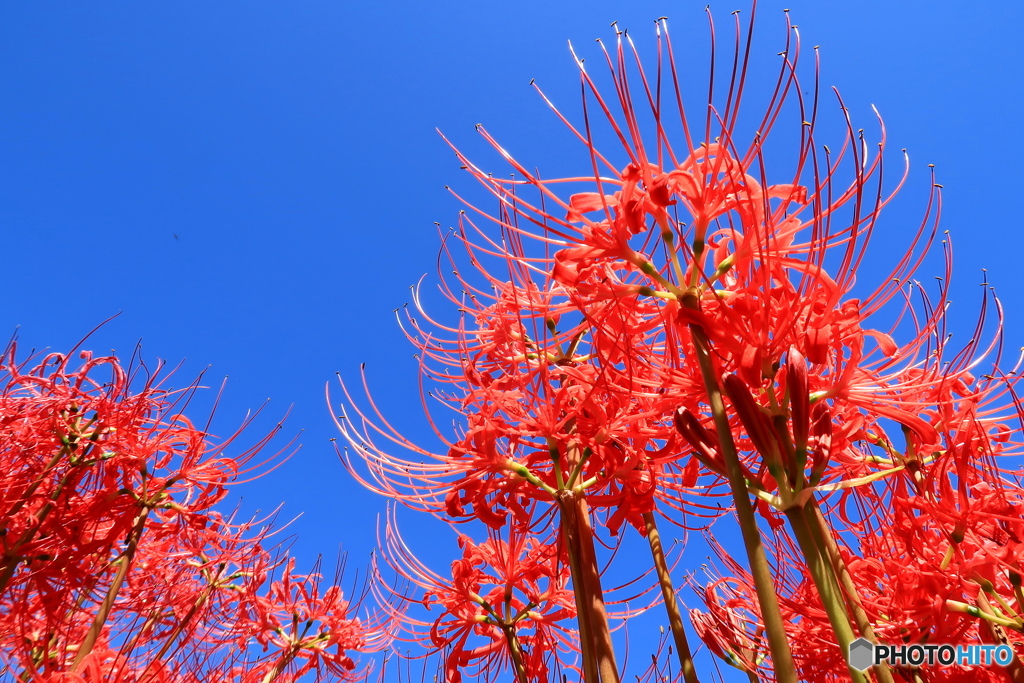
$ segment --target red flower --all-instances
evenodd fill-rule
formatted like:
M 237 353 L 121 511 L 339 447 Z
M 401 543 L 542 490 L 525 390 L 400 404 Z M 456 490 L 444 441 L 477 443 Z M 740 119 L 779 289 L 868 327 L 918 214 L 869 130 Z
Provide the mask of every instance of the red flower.
M 263 520 L 228 520 L 212 509 L 241 474 L 262 468 L 253 459 L 269 437 L 247 450 L 230 453 L 236 435 L 218 443 L 180 413 L 195 385 L 173 392 L 161 388 L 160 372 L 127 371 L 116 358 L 81 354 L 81 366 L 60 354 L 47 355 L 34 367 L 15 362 L 13 347 L 4 354 L 0 383 L 0 657 L 7 671 L 28 682 L 196 683 L 209 680 L 254 680 L 285 680 L 296 671 L 352 675 L 352 653 L 380 646 L 384 639 L 371 617 L 359 618 L 336 586 L 323 587 L 315 576 L 291 577 L 291 564 L 286 565 L 287 588 L 276 582 L 266 592 L 261 587 L 276 564 L 264 548 Z M 279 634 L 273 619 L 284 611 L 315 623 L 315 636 L 297 638 Z M 255 646 L 274 643 L 280 649 L 268 657 L 258 653 Z M 253 625 L 256 611 L 271 633 Z
M 462 533 L 457 537 L 462 556 L 451 563 L 451 578 L 445 578 L 433 572 L 416 558 L 399 535 L 393 515 L 389 515 L 383 547 L 385 560 L 400 576 L 422 592 L 421 604 L 430 612 L 439 610 L 433 620 L 408 613 L 401 615 L 409 640 L 425 645 L 428 653 L 445 652 L 445 681 L 459 683 L 463 670 L 490 679 L 502 669 L 523 670 L 526 681 L 550 681 L 549 669 L 575 668 L 576 637 L 569 627 L 576 614 L 563 551 L 556 546 L 526 535 L 512 526 L 508 527 L 507 540 L 495 533 L 479 545 Z M 395 596 L 405 596 L 401 591 L 386 588 Z
M 407 328 L 423 362 L 424 392 L 454 411 L 457 426 L 438 449 L 418 448 L 398 434 L 374 408 L 355 423 L 342 420 L 342 433 L 367 466 L 363 483 L 412 507 L 461 522 L 475 519 L 510 534 L 545 533 L 564 499 L 579 502 L 587 537 L 590 511 L 612 535 L 625 523 L 646 534 L 645 520 L 658 508 L 684 527 L 721 514 L 726 477 L 737 509 L 749 493 L 770 529 L 774 564 L 763 563 L 761 534 L 746 514 L 742 521 L 753 570 L 727 559 L 731 576 L 704 590 L 708 611 L 694 620 L 712 651 L 755 675 L 768 676 L 773 666 L 759 630 L 783 613 L 796 666 L 804 680 L 832 680 L 849 674 L 836 633 L 910 642 L 954 642 L 1004 638 L 1020 650 L 1024 616 L 1020 473 L 1003 463 L 1023 450 L 1016 428 L 1024 414 L 1016 389 L 1018 373 L 999 370 L 1000 320 L 982 315 L 975 334 L 963 349 L 949 349 L 946 322 L 948 274 L 933 301 L 912 279 L 937 231 L 939 196 L 934 182 L 926 214 L 875 289 L 856 283 L 880 214 L 907 177 L 883 185 L 884 126 L 876 146 L 850 120 L 842 99 L 835 104 L 847 135 L 825 147 L 816 126 L 825 105 L 799 78 L 800 39 L 791 31 L 776 84 L 761 114 L 746 120 L 749 38 L 737 20 L 737 46 L 724 101 L 708 103 L 688 118 L 666 23 L 659 20 L 657 72 L 646 71 L 625 33 L 606 55 L 612 87 L 603 91 L 578 59 L 584 93 L 584 127 L 568 126 L 590 160 L 584 175 L 549 179 L 514 158 L 480 126 L 479 131 L 515 173 L 491 173 L 458 156 L 500 209 L 492 214 L 467 204 L 487 225 L 463 215 L 453 240 L 467 255 L 452 259 L 456 280 L 441 286 L 462 314 L 458 324 L 437 324 L 419 305 Z M 408 577 L 445 605 L 447 620 L 435 622 L 436 645 L 453 644 L 449 667 L 490 655 L 500 631 L 478 652 L 465 645 L 483 613 L 472 586 L 481 560 L 467 555 L 450 584 L 427 573 L 399 546 Z M 594 131 L 600 122 L 620 143 L 616 152 L 598 149 Z M 770 164 L 773 147 L 789 143 L 788 168 Z M 410 456 L 393 456 L 374 435 L 409 449 Z M 769 604 L 775 591 L 780 610 L 759 609 L 755 594 Z M 773 657 L 789 657 L 775 640 Z

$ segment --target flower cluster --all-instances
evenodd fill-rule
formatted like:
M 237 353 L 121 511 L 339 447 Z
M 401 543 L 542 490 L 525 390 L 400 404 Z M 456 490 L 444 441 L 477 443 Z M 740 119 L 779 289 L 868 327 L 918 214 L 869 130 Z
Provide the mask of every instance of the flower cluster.
M 560 669 L 562 662 L 556 654 L 566 655 L 577 651 L 576 636 L 567 626 L 576 616 L 571 590 L 567 586 L 564 550 L 512 529 L 507 541 L 495 533 L 480 544 L 463 534 L 457 537 L 462 556 L 451 563 L 451 579 L 438 575 L 417 559 L 401 537 L 393 516 L 389 518 L 382 547 L 386 560 L 401 578 L 422 591 L 421 603 L 427 610 L 438 614 L 430 621 L 395 612 L 395 617 L 404 618 L 407 635 L 403 639 L 424 645 L 426 655 L 441 651 L 446 653 L 444 668 L 447 680 L 459 682 L 465 668 L 477 675 L 491 675 L 509 666 L 530 681 L 548 681 L 552 665 Z M 411 599 L 391 588 L 391 595 L 383 597 L 382 604 L 394 603 L 393 597 Z
M 736 18 L 736 51 L 724 97 L 689 116 L 666 21 L 659 19 L 657 71 L 646 71 L 625 32 L 605 55 L 612 81 L 610 98 L 578 59 L 585 96 L 582 128 L 555 111 L 582 147 L 585 175 L 548 180 L 518 161 L 483 129 L 478 130 L 515 173 L 512 177 L 489 173 L 460 154 L 458 159 L 500 209 L 494 214 L 469 201 L 446 251 L 458 279 L 440 288 L 462 313 L 458 324 L 437 322 L 418 303 L 407 327 L 432 393 L 457 415 L 458 431 L 435 453 L 407 441 L 376 412 L 343 418 L 339 426 L 366 467 L 348 466 L 369 487 L 448 521 L 476 521 L 515 540 L 553 535 L 571 581 L 546 575 L 549 582 L 573 588 L 583 675 L 589 683 L 613 683 L 620 675 L 611 650 L 595 538 L 614 540 L 630 527 L 648 538 L 681 659 L 680 677 L 696 682 L 655 522 L 656 513 L 692 530 L 734 510 L 743 536 L 746 566 L 721 549 L 729 573 L 698 590 L 707 607 L 690 615 L 707 648 L 730 664 L 765 680 L 997 680 L 1006 672 L 951 667 L 927 672 L 881 667 L 868 675 L 847 664 L 847 646 L 856 638 L 895 643 L 1007 642 L 1024 653 L 1024 529 L 1020 524 L 1024 493 L 1011 457 L 1021 454 L 1017 369 L 1000 371 L 1000 323 L 983 312 L 974 337 L 964 348 L 949 348 L 946 320 L 949 264 L 936 298 L 912 280 L 937 235 L 940 187 L 933 182 L 927 211 L 874 289 L 855 282 L 880 214 L 908 178 L 907 166 L 896 183 L 882 183 L 884 127 L 876 144 L 854 126 L 841 99 L 835 101 L 843 136 L 825 146 L 818 132 L 826 98 L 801 80 L 799 34 L 790 25 L 776 80 L 757 116 L 749 115 L 751 35 Z M 448 681 L 459 680 L 457 669 L 504 644 L 491 598 L 480 593 L 478 573 L 496 547 L 461 539 L 466 558 L 454 564 L 451 582 L 430 572 L 401 544 L 386 544 L 400 573 L 425 590 L 427 603 L 444 603 L 444 615 L 431 625 L 435 646 L 448 645 Z M 522 571 L 501 575 L 507 595 L 531 590 Z M 595 141 L 598 120 L 621 144 L 615 153 L 601 151 Z M 491 639 L 482 651 L 465 645 L 470 631 Z M 392 454 L 381 440 L 411 449 L 412 457 Z M 543 675 L 539 668 L 518 673 L 522 683 Z M 1008 672 L 1024 675 L 1024 666 L 1015 658 Z
M 255 458 L 268 439 L 232 457 L 227 450 L 238 434 L 219 443 L 181 414 L 195 386 L 177 392 L 160 387 L 159 371 L 150 375 L 144 366 L 126 367 L 115 358 L 81 353 L 77 367 L 72 357 L 54 353 L 32 362 L 16 363 L 14 345 L 4 353 L 0 391 L 0 655 L 6 675 L 35 683 L 178 683 L 216 680 L 265 683 L 296 680 L 307 672 L 342 680 L 355 672 L 352 653 L 382 646 L 387 634 L 373 618 L 360 618 L 337 586 L 323 586 L 318 575 L 295 575 L 292 563 L 264 548 L 267 530 L 261 521 L 239 522 L 214 510 L 238 475 L 263 468 Z

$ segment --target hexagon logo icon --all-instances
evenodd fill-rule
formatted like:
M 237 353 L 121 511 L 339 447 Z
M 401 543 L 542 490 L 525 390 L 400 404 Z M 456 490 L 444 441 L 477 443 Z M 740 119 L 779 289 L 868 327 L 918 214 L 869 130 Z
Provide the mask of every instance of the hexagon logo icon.
M 851 667 L 862 672 L 865 671 L 874 664 L 874 647 L 871 642 L 864 638 L 858 638 L 851 643 L 849 647 L 849 656 L 848 660 Z

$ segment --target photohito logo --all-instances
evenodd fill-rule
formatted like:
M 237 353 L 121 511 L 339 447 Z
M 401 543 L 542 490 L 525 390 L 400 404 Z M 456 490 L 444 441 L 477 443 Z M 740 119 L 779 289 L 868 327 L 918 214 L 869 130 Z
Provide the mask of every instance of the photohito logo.
M 862 672 L 873 666 L 885 662 L 892 666 L 950 665 L 973 666 L 1008 665 L 1013 658 L 1013 651 L 1009 645 L 962 645 L 932 644 L 874 645 L 864 638 L 858 638 L 849 645 L 849 660 L 850 666 Z

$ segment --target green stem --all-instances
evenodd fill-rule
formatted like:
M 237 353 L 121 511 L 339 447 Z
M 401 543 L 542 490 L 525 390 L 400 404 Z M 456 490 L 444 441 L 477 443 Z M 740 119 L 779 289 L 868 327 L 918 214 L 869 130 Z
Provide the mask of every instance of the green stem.
M 516 674 L 517 683 L 529 683 L 529 679 L 523 657 L 523 653 L 521 644 L 516 634 L 514 624 L 501 623 L 500 627 L 505 637 Z
M 710 341 L 700 324 L 690 324 L 690 330 L 716 428 L 747 556 L 772 657 L 777 683 L 797 683 L 797 676 L 773 580 L 740 464 L 722 395 L 712 362 Z M 683 305 L 693 310 L 700 311 L 698 299 L 692 288 L 682 300 Z
M 987 640 L 996 645 L 1010 644 L 1003 628 L 995 622 L 983 619 L 979 625 L 983 633 L 988 636 Z M 1004 670 L 1007 680 L 1013 683 L 1024 683 L 1024 664 L 1015 653 L 1014 656 Z M 991 616 L 995 616 L 995 612 L 984 593 L 980 592 L 978 596 L 978 605 L 982 613 Z
M 285 669 L 295 658 L 297 653 L 300 648 L 296 643 L 287 652 L 283 653 L 275 665 L 262 679 L 261 683 L 272 683 Z
M 870 621 L 861 603 L 858 592 L 832 533 L 816 501 L 813 497 L 804 509 L 809 529 L 816 542 L 826 555 L 838 580 L 847 605 L 862 636 L 873 644 L 877 644 L 877 639 Z M 895 683 L 887 664 L 883 662 L 876 667 L 874 672 L 881 683 Z
M 792 507 L 785 511 L 807 565 L 821 601 L 831 624 L 844 661 L 848 658 L 850 645 L 855 638 L 845 606 L 829 562 L 816 542 L 809 528 L 802 508 Z M 851 679 L 856 683 L 867 683 L 867 676 L 847 663 Z
M 999 616 L 992 609 L 983 610 L 976 606 L 959 601 L 947 599 L 944 606 L 950 611 L 964 613 L 1002 627 L 1011 629 L 1020 632 L 1024 632 L 1019 623 L 1014 620 Z M 978 594 L 983 597 L 983 592 Z M 979 604 L 981 601 L 981 597 L 979 597 Z
M 216 573 L 194 602 L 189 611 L 183 618 L 179 619 L 172 633 L 166 637 L 161 649 L 151 658 L 150 663 L 143 672 L 143 676 L 147 673 L 150 667 L 159 663 L 195 616 L 206 604 L 217 585 L 225 566 L 221 564 Z
M 643 513 L 649 543 L 662 592 L 663 600 L 676 646 L 676 650 L 685 683 L 699 683 L 685 631 L 678 598 L 673 587 L 662 544 L 653 512 Z
M 84 659 L 92 650 L 113 607 L 117 595 L 132 565 L 132 562 L 143 533 L 149 510 L 147 507 L 142 509 L 131 533 L 127 547 L 124 553 L 118 560 L 119 566 L 105 597 L 99 608 L 90 628 L 85 637 L 70 668 L 70 672 L 74 673 Z

